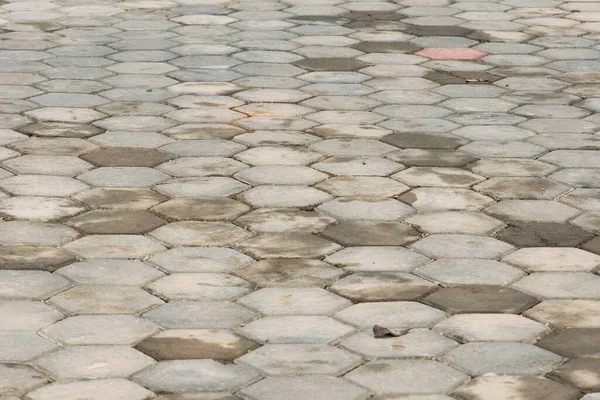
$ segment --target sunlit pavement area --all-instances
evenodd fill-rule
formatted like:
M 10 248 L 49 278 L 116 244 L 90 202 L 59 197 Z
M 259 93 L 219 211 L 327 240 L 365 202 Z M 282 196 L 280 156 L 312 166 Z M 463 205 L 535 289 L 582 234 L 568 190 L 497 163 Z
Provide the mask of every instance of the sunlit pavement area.
M 600 400 L 600 132 L 600 2 L 547 0 L 459 1 L 445 0 L 346 1 L 342 0 L 55 0 L 0 1 L 0 400 L 52 400 L 560 400 Z M 373 325 L 388 329 L 391 334 L 376 339 Z

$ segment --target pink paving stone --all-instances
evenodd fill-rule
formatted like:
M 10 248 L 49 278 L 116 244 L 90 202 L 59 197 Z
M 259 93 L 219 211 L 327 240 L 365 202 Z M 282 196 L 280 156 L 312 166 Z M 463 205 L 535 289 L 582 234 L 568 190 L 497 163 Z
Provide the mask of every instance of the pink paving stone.
M 487 55 L 486 52 L 469 48 L 455 47 L 448 48 L 427 48 L 420 51 L 415 54 L 417 55 L 437 60 L 474 60 L 479 59 Z

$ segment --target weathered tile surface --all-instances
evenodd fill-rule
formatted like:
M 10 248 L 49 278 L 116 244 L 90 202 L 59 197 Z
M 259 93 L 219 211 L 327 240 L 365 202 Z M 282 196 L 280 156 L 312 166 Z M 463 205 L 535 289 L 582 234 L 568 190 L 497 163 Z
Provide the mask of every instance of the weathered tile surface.
M 146 400 L 450 400 L 594 400 L 600 395 L 598 341 L 600 325 L 600 73 L 600 7 L 593 1 L 541 0 L 365 0 L 194 0 L 94 1 L 0 1 L 0 400 L 66 400 Z M 375 339 L 372 326 L 380 325 L 400 336 Z

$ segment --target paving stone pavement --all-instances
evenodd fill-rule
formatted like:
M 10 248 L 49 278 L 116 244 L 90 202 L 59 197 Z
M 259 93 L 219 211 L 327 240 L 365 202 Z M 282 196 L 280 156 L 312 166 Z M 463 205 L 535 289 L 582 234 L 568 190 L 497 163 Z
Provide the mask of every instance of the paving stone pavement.
M 0 400 L 572 400 L 600 400 L 600 1 L 587 0 L 0 0 Z M 399 335 L 376 339 L 371 328 L 377 323 Z

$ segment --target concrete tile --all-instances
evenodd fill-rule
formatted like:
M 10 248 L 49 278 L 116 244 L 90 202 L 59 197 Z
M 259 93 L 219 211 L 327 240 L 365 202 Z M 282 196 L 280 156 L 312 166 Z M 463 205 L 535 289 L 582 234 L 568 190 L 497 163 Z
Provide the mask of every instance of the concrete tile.
M 154 360 L 135 350 L 128 347 L 112 346 L 82 346 L 78 347 L 71 347 L 59 350 L 36 360 L 35 366 L 49 372 L 54 377 L 60 380 L 77 379 L 87 379 L 126 378 L 130 375 L 155 363 Z
M 371 361 L 346 375 L 347 379 L 384 395 L 403 394 L 433 394 L 446 392 L 462 384 L 468 379 L 466 375 L 439 362 L 428 360 L 381 360 L 379 361 Z
M 533 400 L 543 399 L 556 400 L 563 399 L 568 400 L 577 399 L 580 394 L 577 390 L 573 388 L 543 377 L 523 376 L 480 376 L 454 391 L 453 394 L 467 400 L 474 400 L 483 395 L 488 396 L 494 400 L 502 400 L 511 398 L 518 399 L 522 399 L 529 398 Z
M 249 365 L 268 375 L 297 375 L 306 374 L 338 376 L 359 365 L 363 360 L 356 355 L 335 347 L 323 345 L 303 344 L 269 344 L 239 358 L 238 363 Z
M 538 303 L 537 298 L 508 287 L 498 286 L 481 286 L 469 285 L 467 286 L 462 286 L 441 288 L 434 293 L 429 295 L 422 300 L 426 304 L 431 305 L 444 311 L 452 314 L 471 313 L 519 313 Z
M 475 343 L 468 343 L 450 351 L 443 356 L 444 360 L 456 366 L 467 373 L 475 375 L 491 374 L 522 375 L 542 375 L 553 369 L 563 361 L 562 357 L 530 344 L 522 343 L 497 343 L 473 342 Z
M 550 329 L 544 325 L 530 320 L 517 315 L 504 314 L 504 315 L 480 314 L 468 314 L 464 315 L 456 315 L 434 326 L 433 330 L 441 333 L 453 339 L 463 342 L 521 342 L 530 343 L 542 336 L 550 332 Z
M 461 259 L 455 258 L 447 258 L 443 259 L 439 259 L 429 264 L 420 267 L 415 270 L 416 274 L 425 278 L 446 286 L 469 285 L 506 285 L 516 280 L 525 276 L 523 272 L 506 264 L 491 260 L 477 259 L 477 260 L 465 258 Z
M 144 340 L 137 345 L 135 348 L 159 360 L 205 359 L 212 359 L 222 361 L 231 361 L 258 347 L 256 343 L 246 338 L 239 336 L 228 330 L 216 329 L 175 329 L 164 331 Z
M 243 389 L 241 393 L 252 398 L 259 398 L 267 400 L 281 400 L 289 398 L 294 398 L 300 400 L 305 400 L 312 399 L 317 400 L 329 398 L 333 400 L 358 400 L 364 398 L 368 392 L 364 389 L 339 378 L 332 377 L 304 376 L 298 377 L 269 377 L 263 380 Z
M 354 328 L 326 316 L 269 316 L 254 321 L 244 326 L 238 330 L 241 334 L 257 342 L 267 344 L 328 344 L 336 340 L 353 332 Z

